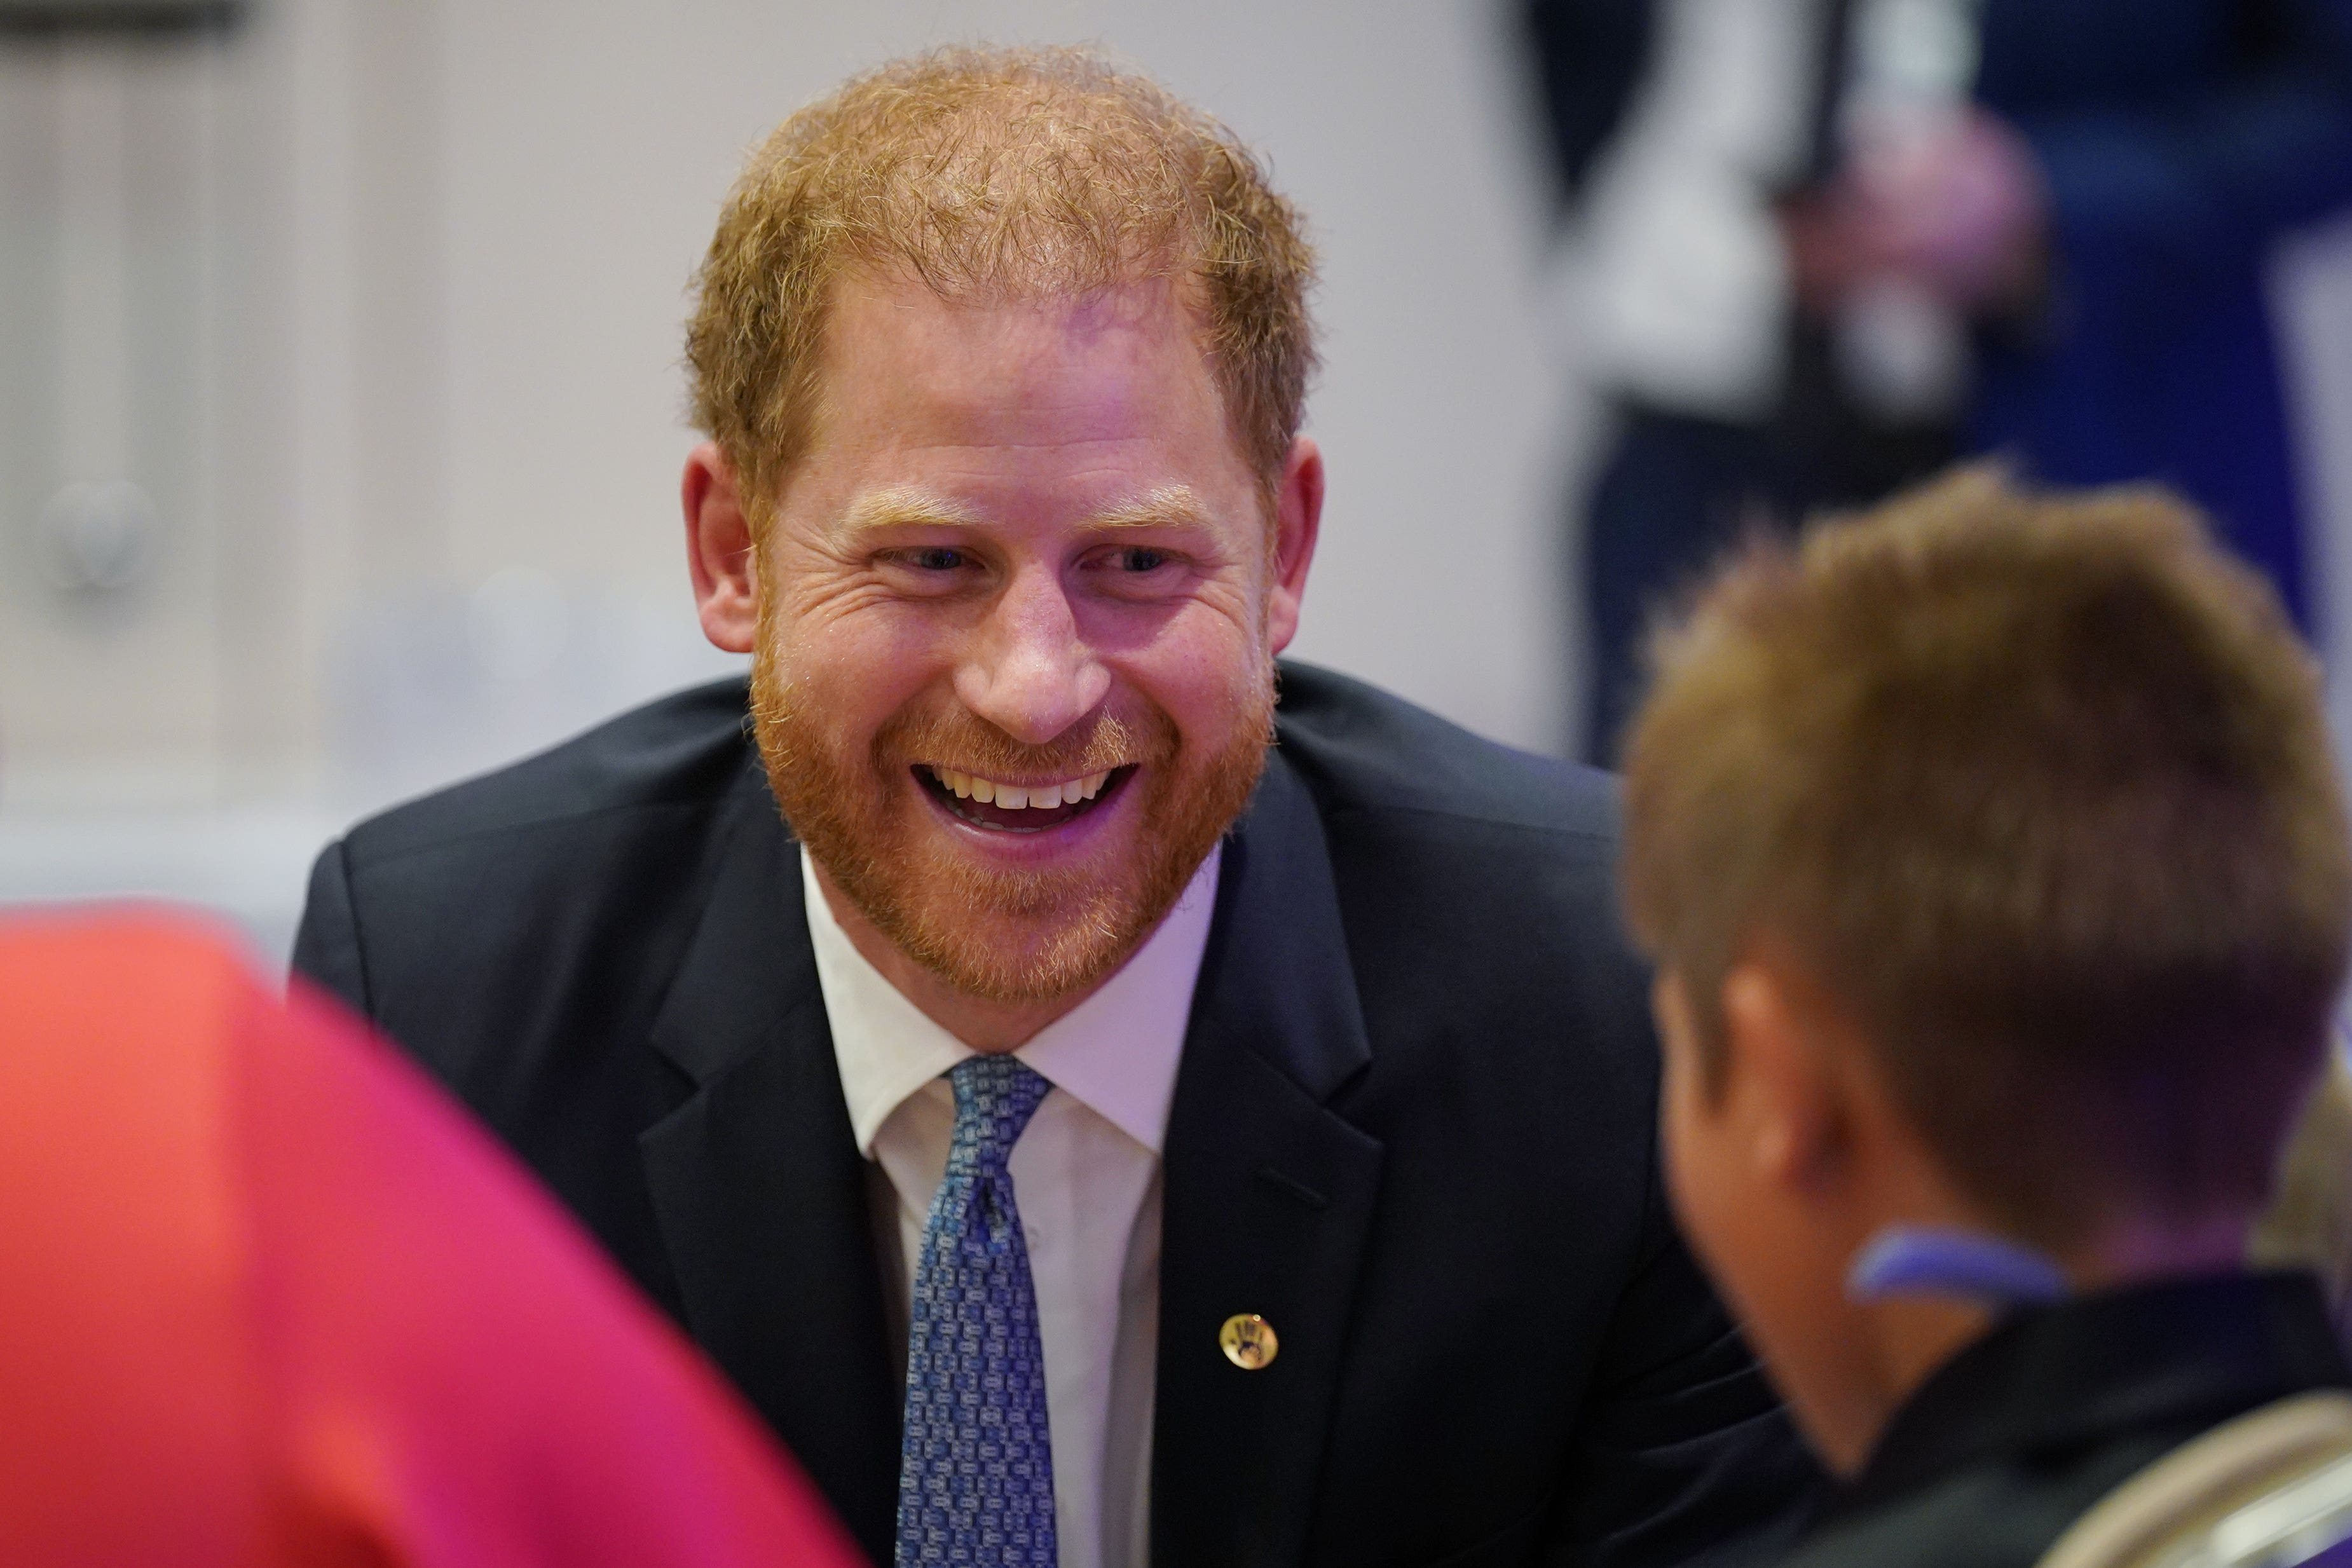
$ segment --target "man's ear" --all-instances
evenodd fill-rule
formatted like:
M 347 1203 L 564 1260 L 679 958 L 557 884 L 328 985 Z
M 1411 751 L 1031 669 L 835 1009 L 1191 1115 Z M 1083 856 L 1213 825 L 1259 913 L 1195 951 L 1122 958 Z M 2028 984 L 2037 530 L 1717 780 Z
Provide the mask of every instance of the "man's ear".
M 1318 448 L 1311 437 L 1298 436 L 1291 445 L 1276 496 L 1273 583 L 1269 592 L 1266 622 L 1271 651 L 1279 654 L 1296 636 L 1307 575 L 1318 535 L 1325 485 L 1324 469 Z
M 1754 1176 L 1775 1186 L 1817 1192 L 1840 1173 L 1850 1139 L 1850 1109 L 1844 1103 L 1846 1077 L 1830 1057 L 1832 1023 L 1811 983 L 1780 964 L 1750 958 L 1737 965 L 1724 980 L 1722 996 L 1727 1093 L 1738 1099 Z
M 755 646 L 759 603 L 756 550 L 731 467 L 717 443 L 704 442 L 688 455 L 683 475 L 681 496 L 691 578 L 702 628 L 712 644 L 729 653 L 748 653 Z

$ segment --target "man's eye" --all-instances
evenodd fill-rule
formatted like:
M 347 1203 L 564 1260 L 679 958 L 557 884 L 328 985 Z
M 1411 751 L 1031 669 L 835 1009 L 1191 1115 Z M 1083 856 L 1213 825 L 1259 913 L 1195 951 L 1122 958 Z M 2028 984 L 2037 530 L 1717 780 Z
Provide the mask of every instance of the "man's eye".
M 961 550 L 945 547 L 935 547 L 911 551 L 908 557 L 908 563 L 922 571 L 943 572 L 955 570 L 966 564 L 966 558 Z
M 1131 573 L 1146 573 L 1154 571 L 1173 559 L 1168 551 L 1154 549 L 1137 547 L 1120 550 L 1118 559 L 1119 570 Z

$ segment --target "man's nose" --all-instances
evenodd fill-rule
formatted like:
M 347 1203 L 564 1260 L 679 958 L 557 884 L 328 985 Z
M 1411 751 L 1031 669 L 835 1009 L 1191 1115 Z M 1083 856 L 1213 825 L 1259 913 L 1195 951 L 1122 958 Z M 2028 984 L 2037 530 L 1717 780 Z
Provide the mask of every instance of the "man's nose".
M 1022 742 L 1037 746 L 1050 742 L 1100 704 L 1108 690 L 1109 674 L 1082 636 L 1063 584 L 1053 571 L 1040 568 L 1019 572 L 983 621 L 971 653 L 960 665 L 955 679 L 956 695 L 968 709 Z

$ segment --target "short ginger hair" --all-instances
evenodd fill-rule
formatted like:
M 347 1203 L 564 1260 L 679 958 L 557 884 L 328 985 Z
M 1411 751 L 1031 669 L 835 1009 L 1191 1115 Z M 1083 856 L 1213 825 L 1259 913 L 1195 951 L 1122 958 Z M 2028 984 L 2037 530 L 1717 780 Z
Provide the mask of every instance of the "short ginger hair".
M 944 298 L 992 302 L 1077 296 L 1118 284 L 1158 279 L 1177 283 L 1196 313 L 1233 433 L 1269 505 L 1298 428 L 1316 354 L 1306 299 L 1315 259 L 1291 204 L 1273 190 L 1260 162 L 1223 126 L 1145 78 L 1084 48 L 950 48 L 881 66 L 788 118 L 753 154 L 729 197 L 701 269 L 687 341 L 693 422 L 718 444 L 735 472 L 755 529 L 763 526 L 790 466 L 805 452 L 820 406 L 825 324 L 833 285 L 848 268 L 919 280 Z
M 1747 547 L 1653 641 L 1654 686 L 1629 735 L 1622 896 L 1634 935 L 1692 1003 L 1704 1082 L 1720 1088 L 1723 979 L 1768 937 L 1845 1010 L 1906 1118 L 1954 1181 L 2000 1223 L 2047 1247 L 2072 1246 L 2126 1216 L 2189 1221 L 2248 1214 L 2264 1201 L 2284 1131 L 2324 1059 L 2352 936 L 2352 849 L 2315 664 L 2265 583 L 2221 551 L 2189 507 L 2156 488 L 2035 495 L 1979 467 L 1856 517 Z

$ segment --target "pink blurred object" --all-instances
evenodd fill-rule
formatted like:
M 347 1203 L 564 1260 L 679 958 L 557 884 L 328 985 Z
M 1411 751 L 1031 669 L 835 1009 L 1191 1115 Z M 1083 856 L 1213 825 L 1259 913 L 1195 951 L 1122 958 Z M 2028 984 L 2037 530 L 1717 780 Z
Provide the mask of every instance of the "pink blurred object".
M 131 913 L 0 924 L 0 1557 L 11 1563 L 499 1565 L 779 1564 L 848 1568 L 859 1559 L 816 1495 L 736 1398 L 518 1168 L 421 1078 L 329 1004 L 302 994 L 280 1003 L 215 938 L 163 915 Z

